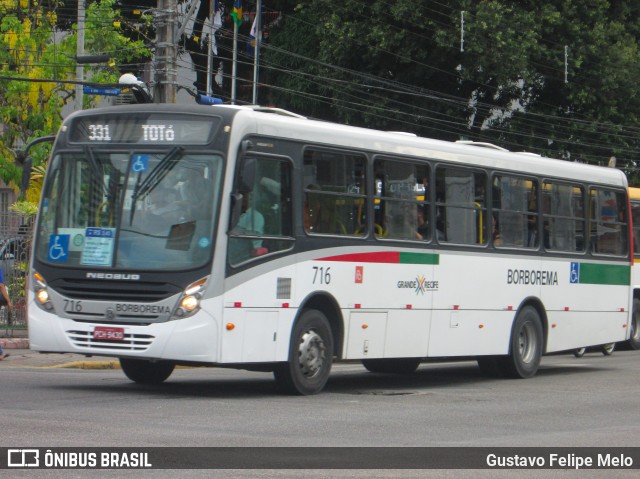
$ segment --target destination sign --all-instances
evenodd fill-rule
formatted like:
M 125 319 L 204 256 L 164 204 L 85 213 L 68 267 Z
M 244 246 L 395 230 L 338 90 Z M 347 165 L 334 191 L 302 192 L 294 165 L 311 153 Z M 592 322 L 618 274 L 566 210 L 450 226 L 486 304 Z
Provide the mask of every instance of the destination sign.
M 74 119 L 69 130 L 69 139 L 70 143 L 99 144 L 117 144 L 190 145 L 203 145 L 208 144 L 220 125 L 222 119 L 215 117 L 176 115 L 144 114 L 138 115 L 126 114 L 126 116 L 106 115 L 98 115 L 78 118 Z

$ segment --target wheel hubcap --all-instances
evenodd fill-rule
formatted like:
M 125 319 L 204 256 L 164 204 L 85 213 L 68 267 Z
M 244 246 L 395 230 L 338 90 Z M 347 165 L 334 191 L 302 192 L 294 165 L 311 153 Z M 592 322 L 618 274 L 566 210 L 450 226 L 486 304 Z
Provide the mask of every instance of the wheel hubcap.
M 631 339 L 636 341 L 640 340 L 640 327 L 639 329 L 640 321 L 640 313 L 636 313 L 638 314 L 633 314 L 631 324 L 631 331 L 630 335 Z
M 325 359 L 325 346 L 322 337 L 314 331 L 308 331 L 302 335 L 299 347 L 299 365 L 302 372 L 305 377 L 310 378 L 316 376 L 322 369 Z
M 535 355 L 536 350 L 535 333 L 533 325 L 531 323 L 527 323 L 523 325 L 520 331 L 518 342 L 519 352 L 523 362 L 528 363 L 532 361 Z

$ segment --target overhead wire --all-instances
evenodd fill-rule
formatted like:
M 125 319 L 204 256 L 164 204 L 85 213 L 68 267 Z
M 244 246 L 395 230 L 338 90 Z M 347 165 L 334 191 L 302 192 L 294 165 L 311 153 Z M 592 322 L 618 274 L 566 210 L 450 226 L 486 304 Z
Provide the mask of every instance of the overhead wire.
M 468 126 L 459 122 L 459 118 L 444 114 L 441 118 L 426 117 L 438 112 L 418 106 L 414 103 L 400 101 L 395 99 L 389 100 L 403 111 L 380 107 L 379 95 L 374 92 L 428 98 L 432 101 L 443 102 L 469 110 L 469 99 L 428 90 L 415 86 L 370 75 L 357 71 L 324 63 L 323 66 L 350 77 L 350 81 L 327 77 L 321 78 L 315 75 L 316 84 L 346 96 L 346 101 L 353 110 L 360 112 L 364 107 L 373 108 L 386 114 L 393 113 L 407 115 L 407 111 L 415 111 L 410 116 L 436 124 L 449 124 L 449 129 L 442 129 L 443 133 L 469 134 Z M 555 128 L 571 128 L 562 124 L 581 122 L 586 127 L 594 122 L 572 118 L 564 118 L 551 115 L 534 115 L 527 113 L 527 119 L 522 122 L 526 125 L 540 126 L 551 120 L 559 122 Z M 506 111 L 495 105 L 483 102 L 475 102 L 472 106 L 485 115 L 493 111 Z M 632 140 L 634 127 L 624 126 L 609 134 L 618 138 Z M 283 54 L 297 57 L 301 61 L 312 62 L 316 60 L 304 56 L 282 50 Z M 387 50 L 380 50 L 386 54 L 393 55 L 400 59 L 417 63 L 411 59 Z M 260 68 L 282 69 L 281 65 L 268 65 L 263 63 Z M 356 12 L 367 20 L 373 21 L 373 17 L 368 17 Z M 304 21 L 295 16 L 288 16 L 296 21 Z M 264 84 L 270 88 L 279 89 L 279 86 Z M 502 130 L 511 134 L 518 134 L 516 131 Z M 329 102 L 332 97 L 326 96 L 323 101 Z M 429 65 L 418 63 L 422 67 L 429 69 Z M 266 49 L 274 47 L 267 44 L 262 47 Z M 439 71 L 457 77 L 452 72 Z M 628 135 L 618 133 L 626 131 L 630 128 Z M 607 149 L 608 145 L 594 145 Z M 493 130 L 500 131 L 500 127 L 495 126 Z M 225 79 L 229 77 L 229 73 L 224 73 Z M 291 70 L 290 74 L 300 74 Z M 440 25 L 445 28 L 446 23 Z M 182 66 L 188 66 L 185 62 Z M 295 93 L 289 90 L 289 94 Z

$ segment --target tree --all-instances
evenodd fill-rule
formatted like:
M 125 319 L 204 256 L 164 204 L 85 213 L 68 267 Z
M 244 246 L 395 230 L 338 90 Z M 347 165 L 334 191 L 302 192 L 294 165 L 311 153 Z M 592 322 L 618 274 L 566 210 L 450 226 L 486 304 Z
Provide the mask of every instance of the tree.
M 586 9 L 568 0 L 552 0 L 545 2 L 496 0 L 443 2 L 330 0 L 302 0 L 283 4 L 284 20 L 272 33 L 261 63 L 273 103 L 309 116 L 389 130 L 401 130 L 448 140 L 463 138 L 494 142 L 513 150 L 526 150 L 569 159 L 603 164 L 614 154 L 623 166 L 633 161 L 640 149 L 637 138 L 639 89 L 636 80 L 640 63 L 637 38 L 640 31 L 640 5 L 630 0 L 593 0 Z M 565 44 L 568 52 L 567 79 L 565 83 Z
M 15 164 L 13 150 L 19 149 L 33 139 L 56 133 L 61 122 L 63 107 L 74 98 L 75 85 L 64 80 L 75 80 L 75 56 L 77 40 L 76 34 L 63 36 L 55 27 L 58 20 L 57 9 L 63 4 L 57 0 L 37 4 L 27 0 L 0 0 L 0 8 L 3 13 L 0 23 L 0 179 L 17 189 L 20 182 L 21 171 Z M 85 68 L 85 80 L 98 83 L 117 83 L 120 74 L 117 66 L 136 56 L 151 54 L 141 41 L 133 41 L 123 36 L 115 22 L 119 11 L 113 9 L 114 0 L 102 0 L 90 4 L 86 10 L 85 51 L 92 52 L 109 53 L 113 58 L 113 63 Z M 47 161 L 47 148 L 38 146 L 31 151 L 34 166 L 41 166 Z M 99 98 L 85 96 L 85 107 L 94 106 Z M 39 197 L 39 191 L 29 191 L 27 197 L 33 199 Z

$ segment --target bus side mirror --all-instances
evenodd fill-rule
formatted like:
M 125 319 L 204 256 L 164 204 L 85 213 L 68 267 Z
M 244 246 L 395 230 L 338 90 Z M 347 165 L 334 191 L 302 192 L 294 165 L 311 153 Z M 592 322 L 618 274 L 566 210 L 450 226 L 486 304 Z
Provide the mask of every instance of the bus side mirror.
M 242 163 L 242 168 L 240 172 L 240 180 L 239 185 L 241 193 L 247 193 L 252 191 L 255 183 L 256 171 L 256 163 L 257 163 L 255 158 L 246 158 Z
M 231 198 L 231 213 L 230 226 L 229 230 L 231 231 L 237 225 L 239 220 L 242 213 L 242 206 L 243 194 L 236 192 L 237 193 L 232 193 Z

